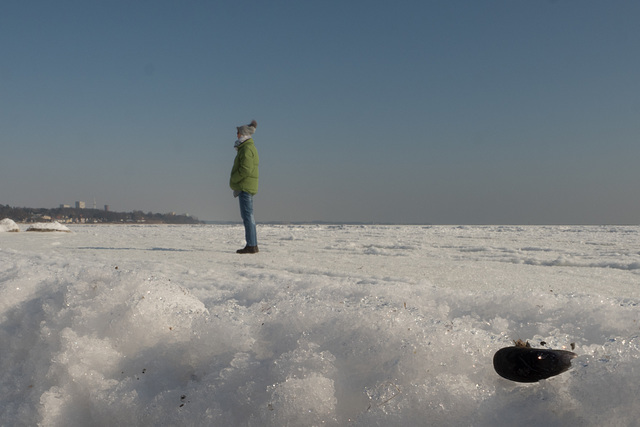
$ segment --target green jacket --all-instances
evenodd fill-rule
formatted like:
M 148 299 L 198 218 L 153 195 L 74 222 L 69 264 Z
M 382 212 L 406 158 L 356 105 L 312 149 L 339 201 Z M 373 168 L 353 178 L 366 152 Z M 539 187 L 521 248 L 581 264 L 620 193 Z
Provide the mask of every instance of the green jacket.
M 253 195 L 257 194 L 258 189 L 259 169 L 259 157 L 253 139 L 249 139 L 239 146 L 231 173 L 230 180 L 230 186 L 233 191 L 242 191 L 247 192 Z

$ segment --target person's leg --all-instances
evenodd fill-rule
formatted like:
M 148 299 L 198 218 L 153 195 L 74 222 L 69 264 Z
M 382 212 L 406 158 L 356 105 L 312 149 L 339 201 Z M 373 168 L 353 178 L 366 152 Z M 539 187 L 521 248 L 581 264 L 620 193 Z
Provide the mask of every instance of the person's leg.
M 241 215 L 245 229 L 246 247 L 257 247 L 257 239 L 256 226 L 253 211 L 253 197 L 250 193 L 244 192 L 240 192 L 239 199 Z

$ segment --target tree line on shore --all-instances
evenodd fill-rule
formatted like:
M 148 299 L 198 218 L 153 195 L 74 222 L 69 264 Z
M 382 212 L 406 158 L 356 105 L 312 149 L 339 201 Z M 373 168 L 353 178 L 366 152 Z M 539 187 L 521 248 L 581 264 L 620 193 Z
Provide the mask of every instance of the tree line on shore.
M 56 221 L 66 223 L 141 223 L 164 224 L 198 224 L 203 223 L 198 218 L 185 214 L 178 214 L 170 213 L 162 214 L 149 212 L 145 213 L 141 211 L 123 212 L 116 212 L 104 210 L 83 208 L 62 207 L 58 208 L 33 208 L 4 206 L 0 204 L 0 219 L 4 218 L 8 218 L 18 222 L 39 222 Z

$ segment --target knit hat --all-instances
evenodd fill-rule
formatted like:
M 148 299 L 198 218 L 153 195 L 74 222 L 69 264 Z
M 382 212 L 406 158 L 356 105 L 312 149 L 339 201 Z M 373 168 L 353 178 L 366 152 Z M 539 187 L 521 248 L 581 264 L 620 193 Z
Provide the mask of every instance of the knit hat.
M 253 135 L 257 127 L 257 123 L 254 119 L 250 124 L 237 127 L 237 132 L 242 136 L 244 135 L 249 136 Z

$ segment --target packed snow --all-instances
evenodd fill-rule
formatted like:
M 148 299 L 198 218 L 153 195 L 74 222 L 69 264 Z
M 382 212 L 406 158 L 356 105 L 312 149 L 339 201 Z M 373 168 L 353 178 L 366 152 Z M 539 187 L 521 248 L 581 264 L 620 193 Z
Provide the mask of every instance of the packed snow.
M 535 426 L 634 426 L 640 417 L 640 226 L 393 226 L 259 225 L 259 255 L 239 255 L 234 252 L 245 244 L 241 225 L 164 226 L 160 225 L 69 225 L 71 233 L 0 233 L 0 424 L 8 426 L 218 426 L 397 426 L 420 425 L 475 426 L 516 425 Z M 515 383 L 498 376 L 492 366 L 493 353 L 519 338 L 537 347 L 573 350 L 577 355 L 569 372 L 532 384 Z
M 26 231 L 52 232 L 70 232 L 70 229 L 64 225 L 54 221 L 55 222 L 40 223 L 36 223 L 28 227 Z
M 0 220 L 0 232 L 19 232 L 20 228 L 16 222 L 8 218 L 3 218 L 5 219 Z

